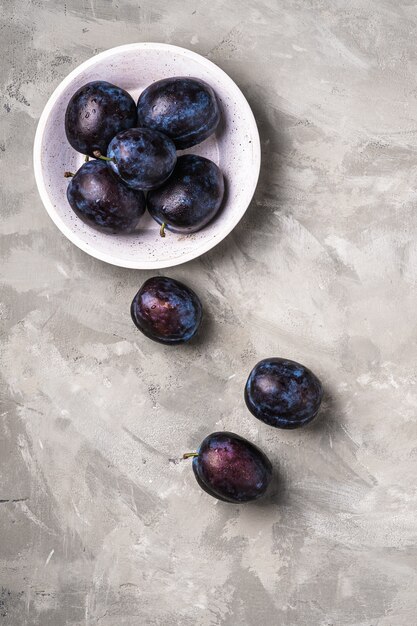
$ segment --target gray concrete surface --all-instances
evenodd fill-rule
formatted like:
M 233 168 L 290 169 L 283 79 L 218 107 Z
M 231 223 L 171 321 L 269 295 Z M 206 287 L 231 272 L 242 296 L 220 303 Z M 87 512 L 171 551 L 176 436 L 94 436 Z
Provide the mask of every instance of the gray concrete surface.
M 2 401 L 0 423 L 0 622 L 14 626 L 197 626 L 409 626 L 417 623 L 416 475 L 417 451 L 416 336 L 417 214 L 417 3 L 405 0 L 242 0 L 238 2 L 99 0 L 2 0 L 1 5 L 1 116 L 0 120 L 2 329 Z M 36 123 L 50 92 L 72 68 L 98 51 L 119 44 L 144 40 L 170 42 L 194 49 L 220 65 L 238 82 L 254 108 L 262 136 L 263 166 L 259 188 L 245 219 L 228 239 L 204 257 L 166 273 L 187 282 L 201 295 L 208 317 L 198 342 L 181 349 L 169 349 L 146 340 L 136 331 L 129 318 L 130 299 L 148 273 L 114 268 L 88 257 L 64 239 L 43 210 L 32 175 L 31 152 Z M 198 489 L 189 463 L 175 461 L 214 429 L 231 429 L 258 443 L 270 456 L 279 471 L 269 498 L 257 505 L 238 506 L 217 503 Z M 259 423 L 245 409 L 242 390 L 248 371 L 259 358 L 282 355 L 304 362 L 317 372 L 327 386 L 324 408 L 316 424 L 298 432 L 277 431 Z

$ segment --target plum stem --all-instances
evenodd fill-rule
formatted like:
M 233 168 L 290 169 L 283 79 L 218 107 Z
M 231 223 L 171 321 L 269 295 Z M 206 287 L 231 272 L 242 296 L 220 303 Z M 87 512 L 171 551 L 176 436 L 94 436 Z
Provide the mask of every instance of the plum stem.
M 95 150 L 93 153 L 94 157 L 101 160 L 109 162 L 110 161 L 114 162 L 114 158 L 103 156 L 99 150 Z
M 165 237 L 166 236 L 165 231 L 166 224 L 164 221 L 161 225 L 160 230 L 160 235 L 161 237 Z
M 75 175 L 74 173 L 69 171 L 65 171 L 64 173 L 64 177 L 67 178 L 73 177 Z
M 85 155 L 85 157 L 84 161 L 87 162 L 88 162 L 90 158 L 89 155 Z
M 197 452 L 191 452 L 189 453 L 184 453 L 182 458 L 185 459 L 183 460 L 190 458 L 199 456 Z

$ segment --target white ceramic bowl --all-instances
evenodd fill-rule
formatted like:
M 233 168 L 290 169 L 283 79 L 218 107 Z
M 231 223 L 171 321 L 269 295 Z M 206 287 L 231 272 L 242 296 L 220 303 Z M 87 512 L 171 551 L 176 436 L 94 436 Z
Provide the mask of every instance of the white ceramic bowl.
M 82 250 L 99 259 L 118 266 L 141 269 L 167 268 L 194 259 L 212 248 L 229 234 L 244 214 L 252 198 L 258 179 L 260 164 L 260 141 L 255 119 L 246 99 L 230 77 L 209 60 L 187 49 L 161 43 L 138 43 L 117 47 L 101 53 L 86 61 L 68 75 L 52 94 L 40 118 L 34 144 L 34 170 L 39 193 L 49 215 L 64 235 Z M 143 89 L 153 82 L 171 76 L 190 76 L 202 79 L 213 87 L 220 101 L 222 112 L 222 121 L 216 133 L 200 144 L 185 151 L 205 156 L 217 163 L 224 173 L 227 191 L 222 210 L 212 222 L 199 232 L 189 235 L 180 235 L 167 231 L 165 239 L 159 236 L 159 226 L 147 213 L 142 217 L 137 232 L 127 235 L 103 234 L 86 225 L 73 213 L 66 199 L 67 180 L 63 175 L 65 170 L 75 171 L 83 163 L 83 156 L 73 150 L 66 140 L 64 125 L 65 112 L 68 101 L 78 88 L 92 80 L 106 80 L 127 90 L 136 100 Z

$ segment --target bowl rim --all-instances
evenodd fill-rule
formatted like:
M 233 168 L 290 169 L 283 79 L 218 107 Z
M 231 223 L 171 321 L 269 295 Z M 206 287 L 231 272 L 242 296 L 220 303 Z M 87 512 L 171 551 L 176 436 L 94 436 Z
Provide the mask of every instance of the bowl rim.
M 62 233 L 76 246 L 91 256 L 115 266 L 133 269 L 159 269 L 177 266 L 199 257 L 213 248 L 231 233 L 242 218 L 250 204 L 258 183 L 261 161 L 261 149 L 259 133 L 254 115 L 248 102 L 240 89 L 229 75 L 212 61 L 192 50 L 171 44 L 154 42 L 138 42 L 117 46 L 103 51 L 91 57 L 72 70 L 58 85 L 49 98 L 40 116 L 35 135 L 33 150 L 33 162 L 35 178 L 39 194 L 46 210 L 52 220 Z M 251 177 L 240 202 L 243 208 L 218 235 L 207 240 L 203 240 L 201 245 L 180 257 L 166 260 L 153 259 L 148 261 L 140 260 L 136 262 L 130 259 L 122 258 L 96 249 L 86 242 L 63 221 L 51 200 L 44 180 L 42 168 L 42 147 L 45 129 L 52 110 L 56 102 L 63 92 L 78 75 L 101 60 L 111 57 L 116 53 L 138 51 L 145 49 L 168 50 L 193 59 L 202 65 L 216 73 L 232 92 L 240 108 L 244 108 L 249 124 L 249 133 L 252 143 L 252 154 Z

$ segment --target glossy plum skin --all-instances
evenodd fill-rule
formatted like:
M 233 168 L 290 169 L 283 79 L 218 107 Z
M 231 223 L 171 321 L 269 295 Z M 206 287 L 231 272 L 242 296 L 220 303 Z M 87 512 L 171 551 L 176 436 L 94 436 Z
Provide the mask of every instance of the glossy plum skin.
M 65 116 L 65 130 L 68 142 L 77 151 L 93 157 L 96 150 L 105 155 L 110 141 L 118 133 L 136 125 L 137 119 L 137 112 L 135 103 L 131 96 L 124 90 L 110 83 L 103 81 L 93 81 L 83 86 L 73 95 L 68 104 Z
M 269 460 L 263 452 L 250 442 L 235 434 L 228 432 L 215 432 L 204 439 L 198 451 L 198 455 L 193 458 L 193 470 L 197 481 L 201 488 L 210 495 L 220 500 L 233 503 L 242 503 L 258 499 L 265 494 L 272 477 L 272 466 Z
M 143 334 L 154 341 L 168 345 L 175 345 L 187 342 L 197 333 L 202 317 L 202 306 L 198 297 L 192 290 L 182 283 L 170 278 L 157 276 L 147 280 L 138 291 L 131 304 L 131 315 L 134 323 Z
M 254 367 L 248 378 L 245 388 L 245 400 L 248 408 L 255 417 L 269 425 L 280 428 L 293 429 L 308 423 L 316 416 L 321 403 L 323 392 L 322 386 L 318 378 L 306 367 L 296 362 L 281 358 L 269 358 L 261 361 Z
M 92 160 L 84 164 L 71 179 L 67 189 L 67 198 L 70 205 L 79 218 L 89 225 L 104 232 L 117 233 L 128 233 L 134 230 L 145 210 L 146 202 L 143 192 L 138 192 L 131 189 L 113 174 L 105 162 L 98 160 Z
M 171 138 L 175 143 L 178 149 L 185 149 L 200 143 L 214 132 L 220 120 L 220 110 L 215 93 L 209 85 L 199 79 L 184 77 L 174 77 L 160 80 L 152 84 L 143 91 L 138 100 L 138 125 L 158 130 Z
M 119 133 L 113 138 L 108 147 L 107 156 L 113 160 L 107 163 L 116 174 L 120 176 L 125 183 L 136 190 L 148 190 L 156 188 L 166 181 L 171 174 L 177 161 L 175 144 L 167 137 L 158 131 L 142 128 L 132 128 Z
M 147 199 L 148 210 L 153 218 L 160 224 L 165 223 L 168 230 L 179 233 L 192 233 L 198 231 L 211 221 L 220 209 L 224 194 L 224 180 L 223 175 L 218 166 L 208 159 L 195 155 L 185 155 L 178 158 L 176 166 L 171 176 L 164 185 L 149 193 Z

